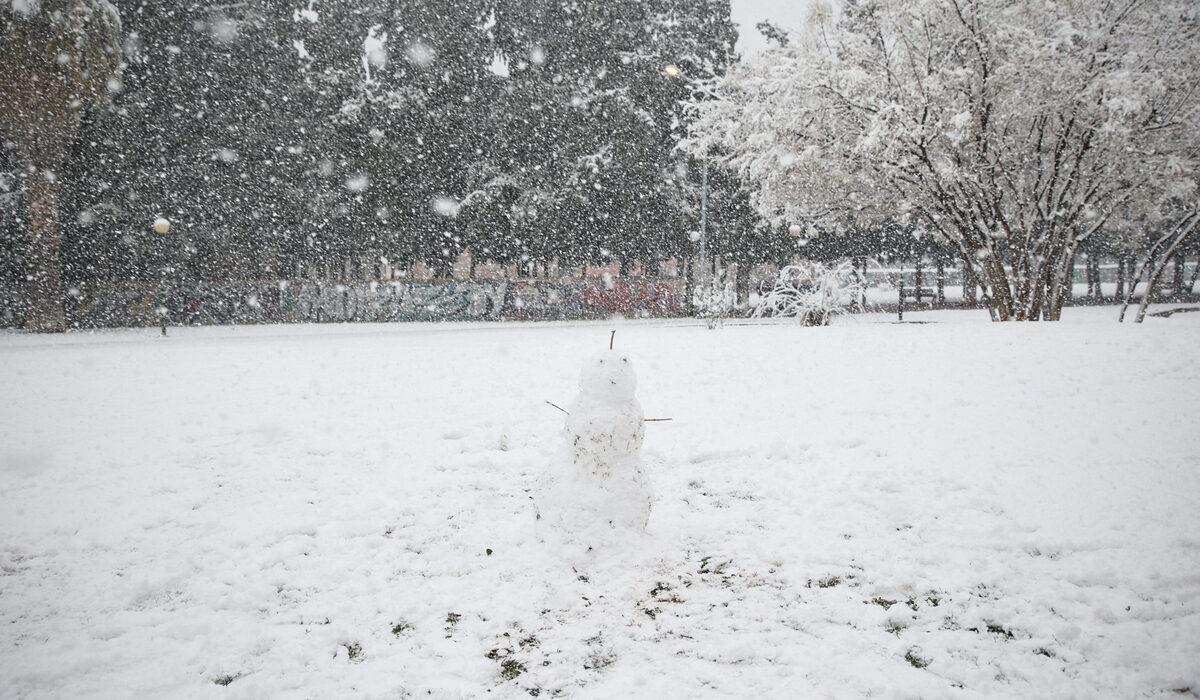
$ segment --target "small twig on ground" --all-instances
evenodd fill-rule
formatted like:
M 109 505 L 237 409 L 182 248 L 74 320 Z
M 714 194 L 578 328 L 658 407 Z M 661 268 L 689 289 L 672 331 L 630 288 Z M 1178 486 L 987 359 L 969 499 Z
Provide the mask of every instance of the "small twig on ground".
M 648 418 L 643 420 L 645 422 L 659 422 L 672 421 L 674 418 Z
M 615 338 L 615 329 L 611 331 L 610 338 L 610 344 L 609 349 L 613 351 L 613 347 Z
M 559 406 L 548 400 L 544 402 L 560 411 L 569 415 L 569 411 Z

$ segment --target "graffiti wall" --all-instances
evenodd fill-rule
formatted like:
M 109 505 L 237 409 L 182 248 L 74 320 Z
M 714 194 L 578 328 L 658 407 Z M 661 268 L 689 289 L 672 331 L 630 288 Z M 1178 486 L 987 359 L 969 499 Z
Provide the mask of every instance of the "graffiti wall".
M 165 320 L 170 325 L 244 324 L 249 323 L 549 320 L 601 318 L 617 314 L 632 316 L 675 316 L 684 313 L 679 288 L 674 281 L 620 280 L 608 284 L 590 280 L 555 282 L 549 281 L 343 284 L 305 281 L 298 282 L 151 284 L 71 288 L 65 304 L 68 326 L 80 328 L 157 326 Z M 0 288 L 0 327 L 21 327 L 29 309 L 23 290 Z
M 505 301 L 504 318 L 516 320 L 541 320 L 601 318 L 617 314 L 629 316 L 677 316 L 685 312 L 680 302 L 681 296 L 675 282 L 647 280 L 619 280 L 606 284 L 600 281 L 560 282 L 512 282 Z
M 677 308 L 679 295 L 674 284 L 667 282 L 641 281 L 631 282 L 617 281 L 611 285 L 587 286 L 584 291 L 584 302 L 587 307 L 603 315 L 645 313 L 651 315 L 668 315 Z

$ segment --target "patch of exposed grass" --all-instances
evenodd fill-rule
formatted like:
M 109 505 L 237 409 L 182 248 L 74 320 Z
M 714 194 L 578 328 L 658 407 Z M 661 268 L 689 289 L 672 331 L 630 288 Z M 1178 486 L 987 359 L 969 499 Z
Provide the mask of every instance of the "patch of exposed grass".
M 500 663 L 500 674 L 502 679 L 506 681 L 513 680 L 527 670 L 525 665 L 514 659 L 510 658 L 504 658 Z
M 392 626 L 391 631 L 393 635 L 400 636 L 405 633 L 414 629 L 414 626 L 405 620 L 400 620 Z
M 932 660 L 921 657 L 915 648 L 910 648 L 906 653 L 904 657 L 912 666 L 919 669 L 923 669 L 929 666 Z
M 608 649 L 599 649 L 588 655 L 584 662 L 584 668 L 590 670 L 600 670 L 609 666 L 616 662 L 617 658 L 615 653 Z
M 455 631 L 462 616 L 460 614 L 452 612 L 448 612 L 445 621 L 445 628 L 446 637 L 451 637 Z

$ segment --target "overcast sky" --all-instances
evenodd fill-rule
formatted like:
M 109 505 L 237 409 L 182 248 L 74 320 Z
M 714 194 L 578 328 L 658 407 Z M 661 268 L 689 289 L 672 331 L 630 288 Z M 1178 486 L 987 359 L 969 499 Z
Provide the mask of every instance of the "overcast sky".
M 731 0 L 733 21 L 738 25 L 739 39 L 737 47 L 740 52 L 747 54 L 760 50 L 767 44 L 761 34 L 755 29 L 755 25 L 762 20 L 767 19 L 787 29 L 798 30 L 802 24 L 802 20 L 809 0 Z

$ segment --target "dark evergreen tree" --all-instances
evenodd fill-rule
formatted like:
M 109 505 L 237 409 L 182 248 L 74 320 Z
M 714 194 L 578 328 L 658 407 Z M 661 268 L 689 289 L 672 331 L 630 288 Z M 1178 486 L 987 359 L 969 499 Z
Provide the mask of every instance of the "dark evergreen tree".
M 72 286 L 106 283 L 155 284 L 164 279 L 278 279 L 310 274 L 373 275 L 382 260 L 401 268 L 420 261 L 444 272 L 462 250 L 476 259 L 527 265 L 557 260 L 568 266 L 599 262 L 647 263 L 695 251 L 688 234 L 698 227 L 699 170 L 675 149 L 689 121 L 682 106 L 704 80 L 725 70 L 735 39 L 726 1 L 628 0 L 588 4 L 557 0 L 328 1 L 310 4 L 267 0 L 244 3 L 114 0 L 124 24 L 122 81 L 110 107 L 86 115 L 64 178 L 64 271 Z M 715 176 L 709 186 L 714 226 L 752 230 L 721 212 L 738 210 L 736 183 Z M 9 175 L 0 185 L 5 207 L 21 198 L 19 171 L 6 154 Z M 171 222 L 166 234 L 152 230 L 159 216 Z

